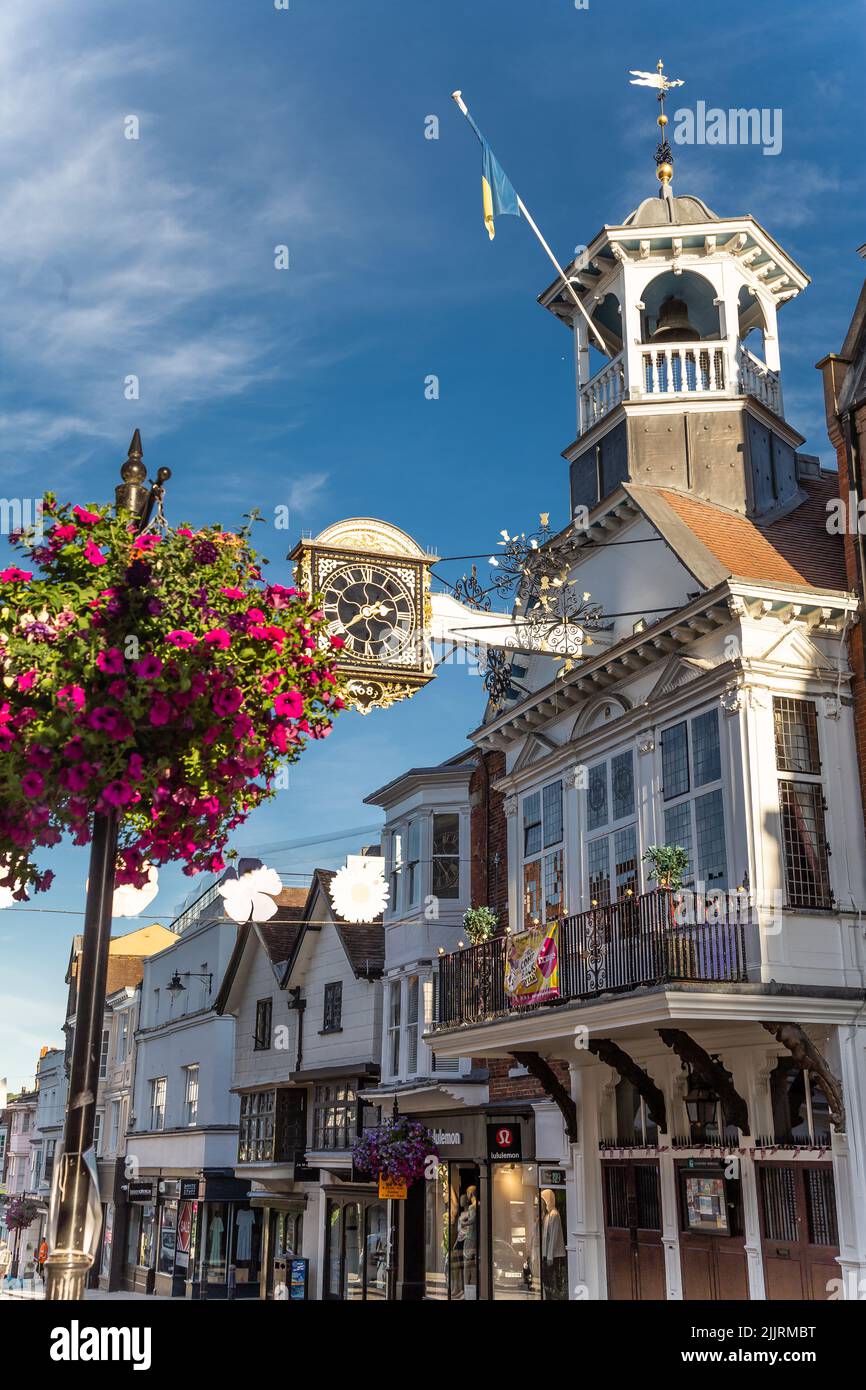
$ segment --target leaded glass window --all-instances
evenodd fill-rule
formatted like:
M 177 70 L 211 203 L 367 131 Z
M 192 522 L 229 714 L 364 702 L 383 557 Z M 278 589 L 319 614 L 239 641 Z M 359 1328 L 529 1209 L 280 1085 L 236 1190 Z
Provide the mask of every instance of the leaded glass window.
M 719 713 L 713 708 L 664 730 L 661 737 L 663 790 L 664 806 L 664 839 L 667 846 L 679 846 L 687 851 L 689 862 L 684 883 L 702 893 L 728 889 L 728 880 L 724 801 L 722 788 Z
M 689 791 L 688 742 L 686 722 L 682 722 L 662 732 L 662 774 L 664 800 L 670 800 Z
M 564 833 L 563 790 L 561 778 L 524 797 L 522 805 L 524 855 L 523 878 L 523 921 L 526 929 L 535 923 L 554 919 L 562 915 L 564 892 L 564 851 L 550 847 L 562 844 Z

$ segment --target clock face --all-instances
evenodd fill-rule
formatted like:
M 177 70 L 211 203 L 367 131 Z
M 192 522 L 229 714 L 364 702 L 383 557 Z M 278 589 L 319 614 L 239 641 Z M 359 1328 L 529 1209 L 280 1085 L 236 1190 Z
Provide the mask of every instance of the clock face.
M 402 574 L 382 562 L 359 559 L 334 567 L 322 581 L 323 608 L 331 634 L 343 638 L 345 655 L 362 662 L 379 663 L 392 662 L 406 652 L 416 628 L 415 604 L 412 589 Z

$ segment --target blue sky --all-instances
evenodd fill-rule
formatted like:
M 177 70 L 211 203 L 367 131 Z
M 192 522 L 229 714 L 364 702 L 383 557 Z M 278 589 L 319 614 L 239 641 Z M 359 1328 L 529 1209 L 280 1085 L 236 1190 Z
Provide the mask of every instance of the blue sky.
M 568 515 L 566 467 L 559 454 L 574 435 L 569 337 L 534 301 L 551 272 L 525 225 L 503 218 L 492 246 L 481 223 L 479 149 L 449 97 L 460 86 L 507 172 L 562 259 L 655 191 L 653 95 L 628 85 L 628 68 L 653 68 L 661 50 L 669 73 L 687 79 L 679 101 L 783 109 L 783 149 L 774 159 L 754 147 L 677 148 L 675 190 L 700 195 L 718 214 L 752 212 L 813 277 L 813 285 L 780 316 L 786 414 L 827 458 L 816 360 L 840 345 L 863 275 L 854 249 L 866 240 L 862 163 L 864 2 L 836 4 L 831 25 L 805 0 L 769 0 L 763 5 L 666 9 L 643 1 L 501 0 L 293 0 L 287 12 L 267 0 L 152 0 L 145 6 L 86 0 L 45 10 L 27 0 L 8 0 L 0 16 L 0 471 L 3 496 L 39 496 L 46 486 L 79 501 L 110 497 L 133 427 L 141 428 L 149 467 L 171 466 L 170 518 L 232 525 L 248 507 L 290 507 L 290 531 L 260 527 L 259 543 L 280 575 L 291 542 L 344 516 L 370 514 L 392 521 L 446 556 L 489 550 L 502 527 L 530 527 L 543 509 L 561 526 Z M 344 716 L 328 743 L 311 748 L 276 801 L 246 826 L 238 845 L 295 841 L 373 823 L 362 796 L 407 766 L 437 761 L 457 750 L 482 713 L 480 682 L 460 666 L 446 671 L 421 695 L 391 712 Z M 69 937 L 80 925 L 87 853 L 63 848 L 51 855 L 57 884 L 29 909 L 0 915 L 0 1070 L 16 1085 L 32 1074 L 39 1045 L 59 1041 Z M 351 848 L 350 839 L 275 859 L 296 872 Z M 190 881 L 166 869 L 154 915 L 169 919 Z M 274 246 L 289 246 L 290 270 L 274 270 Z M 124 399 L 124 377 L 139 376 L 140 400 Z M 427 375 L 439 376 L 439 400 L 424 399 Z M 123 138 L 128 115 L 139 118 L 139 140 Z M 439 140 L 424 139 L 429 115 L 440 119 Z

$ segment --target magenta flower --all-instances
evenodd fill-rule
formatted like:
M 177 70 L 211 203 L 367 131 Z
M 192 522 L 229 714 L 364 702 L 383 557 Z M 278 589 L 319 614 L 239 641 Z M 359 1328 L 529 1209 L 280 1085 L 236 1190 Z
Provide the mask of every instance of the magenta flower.
M 246 595 L 242 589 L 235 587 L 225 587 L 220 589 L 220 593 L 225 597 L 229 599 L 239 601 L 245 599 Z
M 188 630 L 182 629 L 175 629 L 167 634 L 167 640 L 180 649 L 188 649 L 196 645 L 198 640 L 193 633 Z
M 98 523 L 101 519 L 100 515 L 76 505 L 72 510 L 72 513 L 80 524 L 87 525 L 93 525 Z
M 67 524 L 55 526 L 52 531 L 51 536 L 52 541 L 63 543 L 74 540 L 78 533 L 77 529 L 73 524 Z
M 118 712 L 110 706 L 96 706 L 87 717 L 86 722 L 90 728 L 99 731 L 112 731 L 116 728 L 118 720 Z
M 202 639 L 204 643 L 215 646 L 221 650 L 225 650 L 229 648 L 231 644 L 231 634 L 224 628 L 218 627 L 210 630 Z
M 103 800 L 118 808 L 125 806 L 133 799 L 134 792 L 127 781 L 116 779 L 108 784 L 103 790 L 102 794 Z
M 154 533 L 148 533 L 137 537 L 133 544 L 133 549 L 139 551 L 148 552 L 154 549 L 161 541 L 161 537 Z
M 119 701 L 126 698 L 128 691 L 128 685 L 125 679 L 118 679 L 111 682 L 108 687 L 108 694 L 114 699 Z
M 29 582 L 32 578 L 32 572 L 25 571 L 14 565 L 6 568 L 0 574 L 0 582 L 5 583 L 24 583 Z
M 84 554 L 87 561 L 92 565 L 98 567 L 107 563 L 107 558 L 91 539 L 85 547 Z
M 303 712 L 303 698 L 298 690 L 293 690 L 277 696 L 274 702 L 274 709 L 278 715 L 297 719 Z
M 33 688 L 36 682 L 38 673 L 34 669 L 19 676 L 17 682 L 17 686 L 20 691 L 27 691 Z
M 163 662 L 155 654 L 148 654 L 133 664 L 133 672 L 140 680 L 152 680 L 158 678 L 163 669 Z
M 72 705 L 75 709 L 79 710 L 83 708 L 85 704 L 85 694 L 83 688 L 77 685 L 67 685 L 57 690 L 57 703 L 63 705 Z
M 164 696 L 156 695 L 152 703 L 150 710 L 150 721 L 153 726 L 161 726 L 167 724 L 171 718 L 172 708 L 168 700 Z
M 124 658 L 122 653 L 118 648 L 114 647 L 99 653 L 96 659 L 97 667 L 103 672 L 109 674 L 118 674 L 124 670 Z
M 242 692 L 236 687 L 231 687 L 227 689 L 218 690 L 214 695 L 212 705 L 214 712 L 221 716 L 229 716 L 235 714 L 239 709 L 243 699 Z
M 129 758 L 127 769 L 127 774 L 130 780 L 136 782 L 142 780 L 144 773 L 144 766 L 142 756 L 134 751 Z
M 44 791 L 45 785 L 44 779 L 40 773 L 34 770 L 25 773 L 20 780 L 21 791 L 28 798 L 33 799 L 41 796 Z

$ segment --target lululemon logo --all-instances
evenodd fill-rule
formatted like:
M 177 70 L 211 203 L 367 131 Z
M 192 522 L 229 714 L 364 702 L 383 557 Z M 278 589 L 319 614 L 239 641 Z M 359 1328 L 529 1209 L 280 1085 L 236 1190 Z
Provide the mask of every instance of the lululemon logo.
M 511 1147 L 513 1140 L 512 1130 L 506 1127 L 500 1127 L 496 1133 L 496 1140 L 498 1147 L 505 1148 Z

